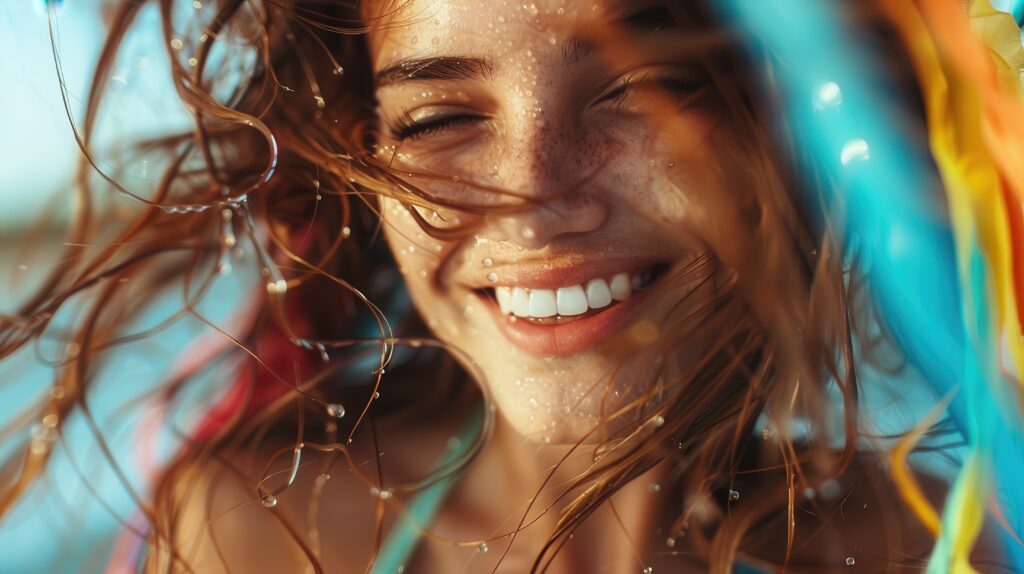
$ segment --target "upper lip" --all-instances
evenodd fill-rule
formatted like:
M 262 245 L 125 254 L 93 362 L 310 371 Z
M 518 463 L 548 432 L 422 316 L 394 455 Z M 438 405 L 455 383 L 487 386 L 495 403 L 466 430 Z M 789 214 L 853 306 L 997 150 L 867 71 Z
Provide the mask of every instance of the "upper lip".
M 621 272 L 633 273 L 651 265 L 665 261 L 665 259 L 649 256 L 631 256 L 619 254 L 612 256 L 602 254 L 589 257 L 579 255 L 551 258 L 520 260 L 513 262 L 504 262 L 493 258 L 491 266 L 486 266 L 481 263 L 472 269 L 464 269 L 459 274 L 465 276 L 458 281 L 473 290 L 503 286 L 512 286 L 533 289 L 554 289 L 584 283 L 591 279 L 599 277 L 608 277 Z M 497 278 L 492 281 L 487 277 L 492 273 Z

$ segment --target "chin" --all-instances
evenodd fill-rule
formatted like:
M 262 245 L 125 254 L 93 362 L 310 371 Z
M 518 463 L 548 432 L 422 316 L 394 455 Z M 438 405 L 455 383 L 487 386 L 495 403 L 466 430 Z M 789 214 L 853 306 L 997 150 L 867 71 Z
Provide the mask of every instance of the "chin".
M 619 411 L 642 396 L 653 378 L 653 373 L 641 368 L 610 369 L 607 360 L 580 360 L 574 368 L 556 369 L 551 372 L 534 376 L 507 376 L 518 369 L 510 366 L 501 374 L 489 377 L 491 394 L 502 417 L 515 432 L 527 440 L 545 444 L 593 444 L 619 434 L 634 418 L 628 413 L 621 415 Z M 620 376 L 610 383 L 607 372 L 632 373 L 629 377 Z M 610 418 L 618 413 L 616 420 Z

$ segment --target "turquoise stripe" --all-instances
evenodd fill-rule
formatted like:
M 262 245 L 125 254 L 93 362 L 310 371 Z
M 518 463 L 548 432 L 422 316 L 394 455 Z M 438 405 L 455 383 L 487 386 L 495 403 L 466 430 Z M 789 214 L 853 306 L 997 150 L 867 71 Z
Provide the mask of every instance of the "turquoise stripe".
M 458 479 L 458 474 L 447 477 L 431 485 L 418 494 L 407 507 L 407 515 L 399 519 L 386 537 L 371 572 L 373 574 L 395 574 L 408 563 L 420 539 L 419 532 L 414 524 L 424 528 L 428 527 L 433 521 L 451 488 Z M 435 468 L 437 470 L 449 465 L 464 455 L 473 443 L 473 438 L 480 431 L 482 415 L 477 413 L 469 419 L 457 436 L 459 442 L 455 448 L 449 448 Z

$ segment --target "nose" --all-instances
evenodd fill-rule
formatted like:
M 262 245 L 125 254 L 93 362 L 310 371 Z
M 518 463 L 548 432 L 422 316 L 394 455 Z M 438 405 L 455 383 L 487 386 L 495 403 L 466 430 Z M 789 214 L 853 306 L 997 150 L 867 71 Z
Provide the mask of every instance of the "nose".
M 493 215 L 489 214 L 486 219 L 488 227 L 497 231 L 496 237 L 509 241 L 526 249 L 535 250 L 540 249 L 560 238 L 574 234 L 583 234 L 601 228 L 608 216 L 608 205 L 600 198 L 577 189 L 571 189 L 549 198 L 546 194 L 533 193 L 532 202 L 521 210 L 509 214 Z
M 539 121 L 524 117 L 508 131 L 504 159 L 499 165 L 504 186 L 524 199 L 524 205 L 515 211 L 487 214 L 486 224 L 496 238 L 504 239 L 527 249 L 536 250 L 564 237 L 588 233 L 602 227 L 609 216 L 608 198 L 599 183 L 601 167 L 588 160 L 586 143 L 565 123 L 559 124 L 555 113 Z

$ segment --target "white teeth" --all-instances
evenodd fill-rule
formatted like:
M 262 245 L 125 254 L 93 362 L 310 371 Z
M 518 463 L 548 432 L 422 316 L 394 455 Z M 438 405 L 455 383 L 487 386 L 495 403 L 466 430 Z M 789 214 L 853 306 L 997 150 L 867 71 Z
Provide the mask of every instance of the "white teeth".
M 629 275 L 626 273 L 618 273 L 611 278 L 610 285 L 610 289 L 612 296 L 615 300 L 622 301 L 628 298 L 632 291 Z
M 588 301 L 585 293 L 581 285 L 573 285 L 575 286 L 559 288 L 556 293 L 557 305 L 557 311 L 560 316 L 571 316 L 583 314 L 588 310 Z
M 650 276 L 632 276 L 627 273 L 617 273 L 609 279 L 595 278 L 585 283 L 552 289 L 531 289 L 519 287 L 497 286 L 494 290 L 500 312 L 505 315 L 511 314 L 520 317 L 528 317 L 543 318 L 557 316 L 567 317 L 581 315 L 592 309 L 598 309 L 608 306 L 614 301 L 623 301 L 629 298 L 634 290 L 639 290 L 650 281 Z
M 495 291 L 497 300 L 501 313 L 506 315 L 512 312 L 512 292 L 510 288 L 506 287 L 498 287 Z
M 596 309 L 604 307 L 610 304 L 612 300 L 612 296 L 607 283 L 603 278 L 597 278 L 589 281 L 586 286 L 586 293 L 590 307 Z
M 516 287 L 512 291 L 512 312 L 517 316 L 522 317 L 526 317 L 530 316 L 529 301 L 529 292 L 525 289 Z
M 541 318 L 555 316 L 557 312 L 556 296 L 554 290 L 544 289 L 531 289 L 529 296 L 529 316 Z

